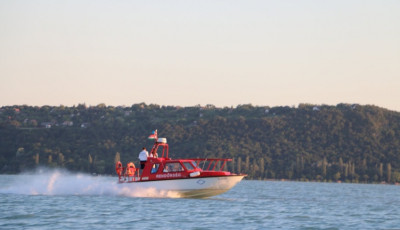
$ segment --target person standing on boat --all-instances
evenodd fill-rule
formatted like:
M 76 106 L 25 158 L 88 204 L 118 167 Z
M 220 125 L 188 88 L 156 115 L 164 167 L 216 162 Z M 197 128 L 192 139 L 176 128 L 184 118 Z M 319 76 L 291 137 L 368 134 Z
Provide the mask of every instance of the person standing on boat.
M 150 152 L 149 155 L 150 158 L 158 158 L 158 155 L 156 151 L 154 155 L 153 152 Z
M 139 154 L 139 157 L 138 157 L 140 161 L 141 169 L 143 170 L 145 166 L 148 156 L 148 152 L 144 146 L 142 150 Z

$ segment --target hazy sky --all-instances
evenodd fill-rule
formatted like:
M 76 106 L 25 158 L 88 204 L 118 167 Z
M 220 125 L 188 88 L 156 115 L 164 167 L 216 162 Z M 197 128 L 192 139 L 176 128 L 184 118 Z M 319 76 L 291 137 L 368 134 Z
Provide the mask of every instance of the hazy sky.
M 240 1 L 228 0 L 135 1 L 111 0 L 43 0 L 0 0 L 0 106 L 20 104 L 35 105 L 64 105 L 69 106 L 81 104 L 94 105 L 101 103 L 109 105 L 130 105 L 143 102 L 150 104 L 187 106 L 213 104 L 219 107 L 247 104 L 272 106 L 305 103 L 335 105 L 339 103 L 372 104 L 400 112 L 400 0 L 335 0 L 329 1 L 311 0 L 307 1 L 295 0 L 244 0 Z

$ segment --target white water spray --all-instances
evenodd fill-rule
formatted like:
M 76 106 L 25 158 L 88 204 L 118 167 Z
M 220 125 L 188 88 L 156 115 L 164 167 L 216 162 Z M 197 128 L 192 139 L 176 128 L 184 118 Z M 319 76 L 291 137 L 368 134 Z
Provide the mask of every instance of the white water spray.
M 29 195 L 101 195 L 116 196 L 139 197 L 177 198 L 180 196 L 172 191 L 161 191 L 151 188 L 140 188 L 133 183 L 128 185 L 117 184 L 117 177 L 93 176 L 88 174 L 76 173 L 72 173 L 65 170 L 57 169 L 48 169 L 42 168 L 32 172 L 22 173 L 22 174 L 10 177 L 13 181 L 9 182 L 5 185 L 0 187 L 0 193 L 20 194 Z

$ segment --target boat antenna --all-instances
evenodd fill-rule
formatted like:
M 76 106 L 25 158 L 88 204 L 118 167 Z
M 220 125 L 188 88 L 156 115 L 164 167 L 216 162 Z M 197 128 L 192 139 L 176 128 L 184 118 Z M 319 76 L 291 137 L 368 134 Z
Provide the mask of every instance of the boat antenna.
M 204 172 L 204 168 L 207 161 L 207 158 L 205 158 L 205 162 L 204 160 L 202 169 Z

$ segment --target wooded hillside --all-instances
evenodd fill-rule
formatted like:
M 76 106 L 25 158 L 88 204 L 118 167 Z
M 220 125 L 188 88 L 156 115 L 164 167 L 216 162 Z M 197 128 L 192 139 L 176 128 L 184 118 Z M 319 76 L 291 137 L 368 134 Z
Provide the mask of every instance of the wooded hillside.
M 365 182 L 400 182 L 400 113 L 373 106 L 339 104 L 335 106 L 301 104 L 297 107 L 257 107 L 250 105 L 240 105 L 235 108 L 217 108 L 211 105 L 190 107 L 147 105 L 143 103 L 125 107 L 113 107 L 102 104 L 89 107 L 83 104 L 74 107 L 56 106 L 8 106 L 0 108 L 0 173 L 16 173 L 39 166 L 60 167 L 70 170 L 102 174 L 114 174 L 114 160 L 119 157 L 122 162 L 137 161 L 137 156 L 143 146 L 151 148 L 153 142 L 146 139 L 152 130 L 158 129 L 159 137 L 166 137 L 170 146 L 170 154 L 171 158 L 192 157 L 222 157 L 235 159 L 228 166 L 230 170 L 249 174 L 249 179 L 280 179 L 303 180 Z

